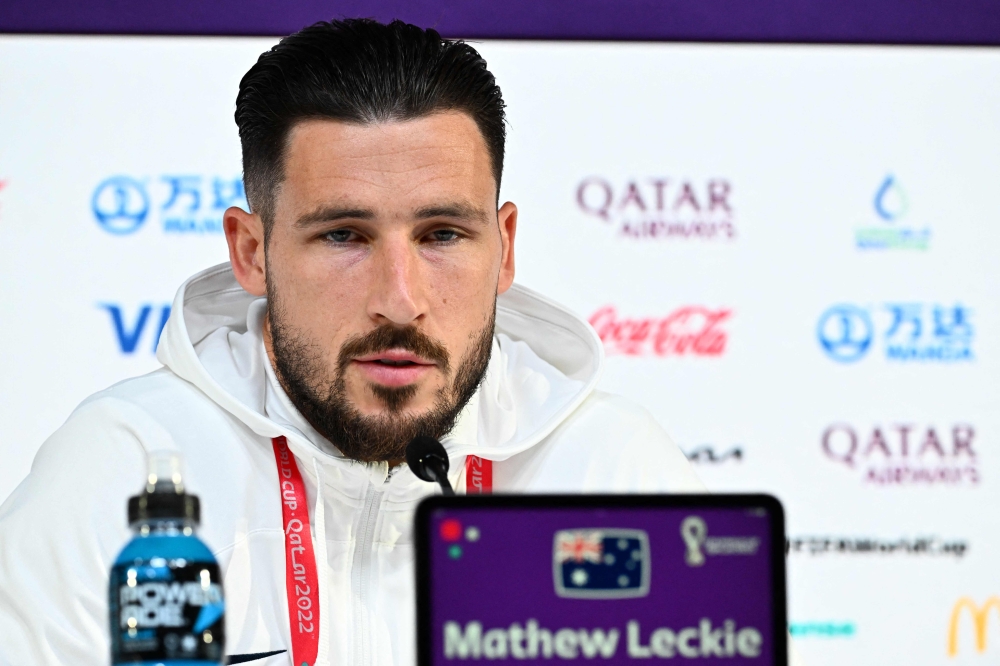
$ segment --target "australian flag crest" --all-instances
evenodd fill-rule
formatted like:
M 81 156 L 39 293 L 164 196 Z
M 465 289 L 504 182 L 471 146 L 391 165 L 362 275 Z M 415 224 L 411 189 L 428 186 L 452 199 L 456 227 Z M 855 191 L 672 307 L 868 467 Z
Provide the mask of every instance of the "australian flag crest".
M 588 529 L 560 530 L 554 534 L 553 560 L 555 591 L 558 596 L 566 598 L 591 599 L 614 599 L 643 597 L 648 595 L 650 583 L 650 557 L 648 536 L 644 530 L 628 529 L 603 529 Z

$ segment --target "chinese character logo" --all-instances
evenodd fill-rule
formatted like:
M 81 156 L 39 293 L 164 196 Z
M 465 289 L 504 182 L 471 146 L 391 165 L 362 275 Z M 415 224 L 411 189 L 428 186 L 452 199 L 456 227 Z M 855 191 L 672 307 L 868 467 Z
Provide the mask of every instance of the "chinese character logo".
M 230 205 L 248 208 L 242 181 L 240 177 L 206 176 L 195 174 L 171 174 L 154 178 L 146 177 L 139 179 L 127 176 L 115 176 L 102 181 L 94 191 L 91 206 L 98 224 L 109 233 L 123 235 L 134 233 L 145 223 L 151 212 L 157 217 L 164 233 L 171 234 L 223 234 L 223 213 Z
M 631 529 L 585 529 L 581 530 L 561 530 L 555 533 L 553 555 L 555 590 L 559 597 L 582 599 L 614 599 L 643 597 L 648 595 L 650 582 L 649 550 L 648 537 L 644 531 Z
M 848 305 L 837 305 L 829 309 L 821 316 L 818 326 L 818 337 L 823 350 L 834 360 L 847 363 L 857 361 L 866 354 L 873 339 L 873 326 L 868 313 L 863 309 Z
M 93 212 L 99 225 L 108 232 L 117 235 L 127 235 L 136 231 L 144 224 L 150 208 L 150 200 L 144 183 L 126 176 L 115 176 L 105 180 L 96 188 L 91 203 Z
M 928 307 L 918 303 L 895 303 L 885 306 L 892 314 L 892 323 L 886 334 L 886 352 L 889 359 L 904 361 L 911 360 L 950 361 L 973 360 L 971 345 L 973 336 L 969 309 L 959 304 L 951 306 L 936 305 Z
M 238 178 L 222 178 L 217 176 L 210 179 L 197 175 L 167 175 L 162 177 L 162 182 L 169 186 L 169 194 L 161 209 L 164 231 L 168 233 L 194 233 L 199 234 L 223 233 L 222 214 L 229 206 L 244 206 L 246 201 L 242 181 Z
M 938 362 L 949 363 L 975 360 L 972 346 L 974 335 L 970 308 L 959 303 L 950 305 L 902 302 L 886 303 L 881 310 L 881 319 L 885 324 L 882 335 L 885 359 L 895 362 Z M 830 308 L 821 315 L 817 329 L 818 339 L 822 349 L 830 358 L 839 362 L 850 363 L 862 359 L 871 349 L 876 338 L 872 309 L 842 304 Z

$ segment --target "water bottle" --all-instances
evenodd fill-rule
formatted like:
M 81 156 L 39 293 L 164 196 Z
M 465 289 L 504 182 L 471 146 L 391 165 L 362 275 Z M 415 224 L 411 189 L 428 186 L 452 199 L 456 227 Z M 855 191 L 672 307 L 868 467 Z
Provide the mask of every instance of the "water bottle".
M 222 663 L 224 658 L 224 599 L 219 567 L 212 553 L 193 533 L 200 520 L 199 497 L 185 493 L 181 475 L 180 457 L 175 453 L 162 451 L 149 454 L 147 483 L 144 492 L 128 500 L 128 522 L 135 535 L 118 556 L 111 570 L 109 588 L 112 665 L 126 664 L 149 666 L 204 666 Z

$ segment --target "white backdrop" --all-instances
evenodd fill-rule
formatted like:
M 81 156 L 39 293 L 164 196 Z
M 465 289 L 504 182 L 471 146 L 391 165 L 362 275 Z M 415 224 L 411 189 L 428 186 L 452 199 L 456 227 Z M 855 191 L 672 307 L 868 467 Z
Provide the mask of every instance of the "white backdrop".
M 978 651 L 974 617 L 1000 589 L 998 578 L 1000 482 L 1000 51 L 983 49 L 494 42 L 480 45 L 509 102 L 510 134 L 502 197 L 519 204 L 518 279 L 593 319 L 610 352 L 603 388 L 625 394 L 648 407 L 694 459 L 711 489 L 771 491 L 784 501 L 788 519 L 791 629 L 808 664 L 987 664 L 1000 658 L 1000 612 L 985 620 L 985 651 Z M 227 258 L 219 226 L 221 210 L 239 197 L 239 144 L 232 116 L 239 77 L 273 40 L 185 38 L 53 38 L 0 36 L 0 499 L 22 479 L 38 446 L 85 396 L 121 379 L 155 368 L 154 340 L 175 289 L 190 273 Z

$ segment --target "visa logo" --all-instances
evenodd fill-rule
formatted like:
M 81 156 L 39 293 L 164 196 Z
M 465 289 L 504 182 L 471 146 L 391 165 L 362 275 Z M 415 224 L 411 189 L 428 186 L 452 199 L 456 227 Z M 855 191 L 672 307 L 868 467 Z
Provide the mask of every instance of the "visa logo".
M 155 353 L 159 340 L 170 314 L 171 305 L 141 304 L 137 308 L 129 309 L 119 304 L 111 303 L 98 303 L 99 307 L 108 313 L 113 331 L 122 354 L 134 354 L 144 339 L 149 346 L 143 345 L 144 349 L 149 349 L 151 353 Z

